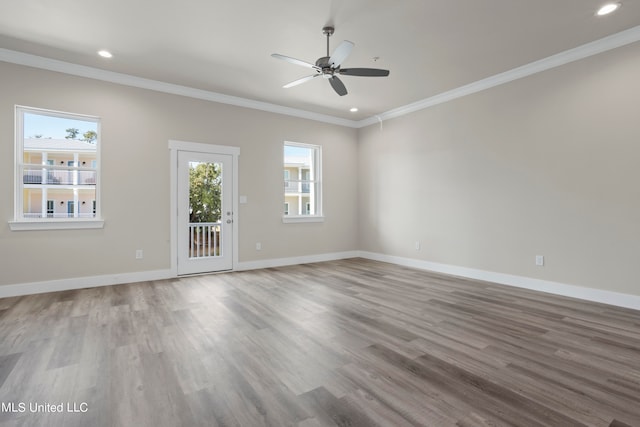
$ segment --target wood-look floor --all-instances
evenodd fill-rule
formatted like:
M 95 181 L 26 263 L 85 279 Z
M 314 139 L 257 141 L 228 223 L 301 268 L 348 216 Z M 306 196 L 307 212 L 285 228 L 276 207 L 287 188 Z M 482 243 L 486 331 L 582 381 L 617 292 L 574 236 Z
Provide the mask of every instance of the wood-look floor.
M 640 426 L 640 312 L 529 291 L 439 275 L 371 261 L 357 259 L 332 262 L 0 299 L 0 426 L 413 426 Z M 64 403 L 63 413 L 30 410 L 29 405 L 56 405 Z M 67 403 L 73 408 L 87 412 L 67 412 Z

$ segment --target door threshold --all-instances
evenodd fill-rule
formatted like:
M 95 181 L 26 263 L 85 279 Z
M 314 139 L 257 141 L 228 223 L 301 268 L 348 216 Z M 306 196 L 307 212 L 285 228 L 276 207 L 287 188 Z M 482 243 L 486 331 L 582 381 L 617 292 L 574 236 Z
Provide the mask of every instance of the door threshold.
M 199 276 L 210 275 L 220 274 L 232 272 L 235 270 L 231 269 L 228 269 L 230 270 L 223 270 L 206 272 L 188 273 L 182 274 L 178 274 L 177 276 L 178 278 L 189 277 Z

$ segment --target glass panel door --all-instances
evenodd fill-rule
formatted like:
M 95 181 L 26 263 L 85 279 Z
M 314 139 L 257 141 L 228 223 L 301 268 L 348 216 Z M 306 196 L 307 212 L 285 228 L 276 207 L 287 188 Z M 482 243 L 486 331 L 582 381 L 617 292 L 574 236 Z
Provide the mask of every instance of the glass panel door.
M 190 274 L 226 270 L 232 269 L 232 232 L 233 214 L 231 210 L 232 204 L 232 157 L 228 155 L 188 152 L 179 151 L 178 159 L 178 274 Z

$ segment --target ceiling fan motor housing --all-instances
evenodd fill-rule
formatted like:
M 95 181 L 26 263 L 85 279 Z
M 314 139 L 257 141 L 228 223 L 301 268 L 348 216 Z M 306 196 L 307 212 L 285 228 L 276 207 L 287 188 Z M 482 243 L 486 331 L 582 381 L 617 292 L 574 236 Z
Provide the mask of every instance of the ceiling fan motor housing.
M 332 77 L 339 69 L 339 67 L 335 68 L 333 68 L 329 65 L 329 61 L 330 57 L 326 56 L 327 57 L 322 57 L 317 60 L 315 64 L 317 66 L 321 68 L 321 70 L 318 70 L 318 73 L 322 73 L 323 77 L 328 78 Z

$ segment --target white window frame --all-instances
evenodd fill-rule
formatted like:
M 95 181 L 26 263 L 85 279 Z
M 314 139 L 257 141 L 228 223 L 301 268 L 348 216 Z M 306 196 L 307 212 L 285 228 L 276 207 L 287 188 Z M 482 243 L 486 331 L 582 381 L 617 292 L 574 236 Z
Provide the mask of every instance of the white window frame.
M 36 230 L 71 229 L 103 228 L 104 224 L 100 210 L 101 206 L 100 199 L 100 185 L 101 181 L 100 170 L 101 133 L 100 128 L 100 118 L 93 116 L 15 105 L 15 136 L 14 167 L 15 171 L 14 184 L 14 219 L 8 223 L 11 231 Z M 24 114 L 34 114 L 69 119 L 81 120 L 96 123 L 97 128 L 96 149 L 96 173 L 95 196 L 97 207 L 95 217 L 91 218 L 51 218 L 47 217 L 33 218 L 25 218 L 24 214 L 23 197 L 24 182 L 23 173 L 24 151 Z
M 310 178 L 310 190 L 315 187 L 315 191 L 311 191 L 310 197 L 312 197 L 315 205 L 315 215 L 302 215 L 292 214 L 290 210 L 288 215 L 283 215 L 282 219 L 283 223 L 297 223 L 320 222 L 324 222 L 323 209 L 322 161 L 322 147 L 318 145 L 297 142 L 285 141 L 283 145 L 283 167 L 285 166 L 284 159 L 284 152 L 287 146 L 312 149 L 314 153 L 313 159 L 312 172 Z M 282 196 L 285 197 L 285 191 Z M 286 189 L 286 181 L 285 186 Z

